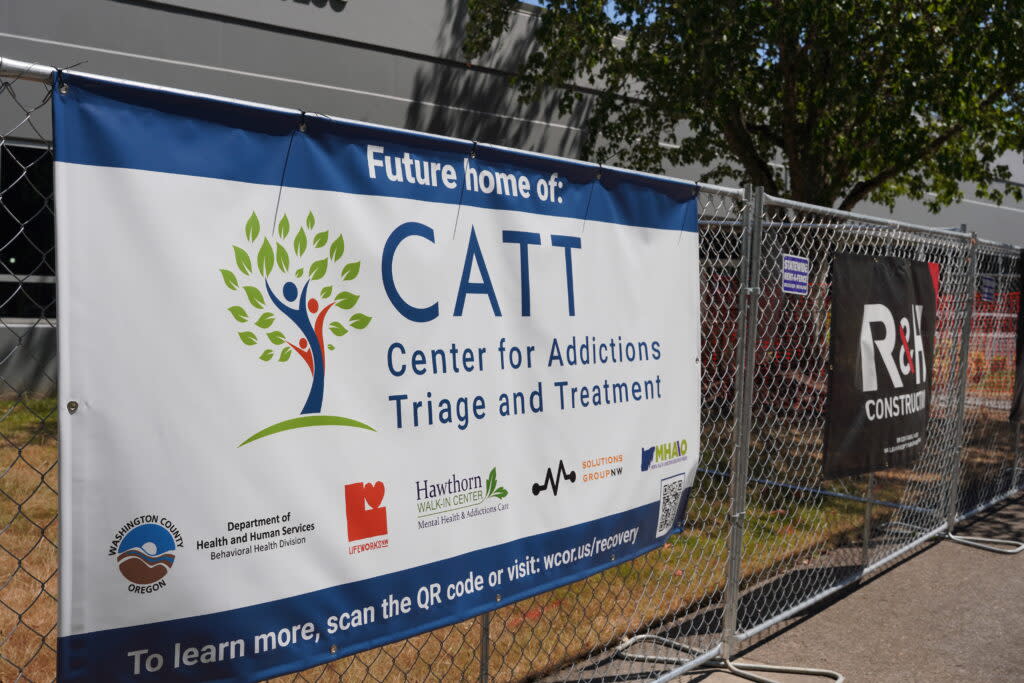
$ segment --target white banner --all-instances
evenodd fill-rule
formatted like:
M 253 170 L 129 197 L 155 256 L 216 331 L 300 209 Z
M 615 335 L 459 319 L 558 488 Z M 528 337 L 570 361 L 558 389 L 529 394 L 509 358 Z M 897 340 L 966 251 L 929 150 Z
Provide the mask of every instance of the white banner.
M 60 668 L 66 680 L 256 680 L 313 665 L 456 621 L 591 574 L 656 548 L 680 529 L 699 454 L 699 310 L 695 187 L 684 183 L 490 147 L 66 74 L 67 94 L 55 94 L 59 290 L 62 480 Z

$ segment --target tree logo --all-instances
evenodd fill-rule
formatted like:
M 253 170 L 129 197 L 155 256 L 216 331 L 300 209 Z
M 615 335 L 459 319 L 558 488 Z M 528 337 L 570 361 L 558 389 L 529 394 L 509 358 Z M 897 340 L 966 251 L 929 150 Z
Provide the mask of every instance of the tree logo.
M 299 417 L 289 419 L 266 428 L 250 436 L 239 447 L 279 432 L 305 427 L 330 425 L 356 427 L 375 431 L 372 427 L 350 418 L 322 414 L 327 353 L 336 349 L 325 338 L 325 327 L 335 337 L 344 337 L 351 329 L 362 330 L 372 321 L 371 317 L 352 311 L 360 297 L 346 289 L 346 283 L 356 279 L 360 271 L 360 261 L 348 262 L 335 274 L 346 248 L 342 234 L 332 235 L 330 230 L 316 231 L 313 213 L 293 232 L 287 215 L 261 240 L 261 224 L 254 211 L 245 224 L 246 246 L 233 246 L 236 272 L 230 269 L 220 270 L 225 286 L 243 296 L 245 305 L 233 305 L 227 309 L 236 322 L 246 327 L 236 333 L 242 344 L 260 351 L 258 359 L 263 362 L 277 361 L 284 363 L 301 359 L 310 374 L 310 388 Z M 348 311 L 347 325 L 336 319 L 345 315 Z

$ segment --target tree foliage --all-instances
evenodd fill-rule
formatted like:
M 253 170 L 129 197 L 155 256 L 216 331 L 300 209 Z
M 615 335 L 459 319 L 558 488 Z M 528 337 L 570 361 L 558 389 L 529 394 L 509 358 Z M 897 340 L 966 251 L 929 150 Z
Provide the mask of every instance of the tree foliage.
M 229 307 L 228 312 L 238 323 L 251 328 L 238 331 L 238 337 L 244 345 L 257 347 L 259 360 L 285 362 L 297 357 L 293 352 L 301 341 L 302 333 L 267 301 L 264 293 L 284 282 L 294 282 L 298 288 L 308 287 L 310 299 L 316 298 L 317 308 L 310 308 L 310 316 L 330 306 L 330 316 L 346 315 L 348 327 L 336 319 L 326 325 L 334 336 L 340 337 L 348 333 L 350 327 L 361 331 L 370 323 L 372 317 L 350 311 L 359 301 L 358 295 L 344 289 L 341 285 L 356 278 L 360 270 L 360 261 L 353 261 L 340 265 L 345 249 L 343 236 L 339 234 L 332 236 L 329 230 L 316 228 L 316 219 L 310 211 L 304 223 L 293 230 L 288 216 L 284 214 L 275 230 L 271 229 L 261 237 L 261 225 L 254 211 L 245 224 L 246 246 L 233 246 L 234 267 L 219 270 L 224 283 L 230 290 L 239 292 L 243 298 L 241 303 Z M 317 343 L 315 339 L 307 339 L 301 348 Z M 334 350 L 334 344 L 326 344 L 326 350 Z
M 586 113 L 585 154 L 600 160 L 659 172 L 665 162 L 681 165 L 698 164 L 709 170 L 701 181 L 738 180 L 763 185 L 769 193 L 849 210 L 865 198 L 891 206 L 900 195 L 922 200 L 934 210 L 961 198 L 960 182 L 974 182 L 979 196 L 1001 201 L 1007 192 L 1020 200 L 1020 189 L 1002 184 L 1010 172 L 1000 159 L 1006 151 L 1020 149 L 1024 128 L 1020 107 L 1024 92 L 1024 61 L 1018 40 L 1024 32 L 1024 4 L 1018 0 L 976 1 L 794 0 L 549 0 L 535 30 L 536 47 L 521 67 L 516 82 L 524 98 L 535 98 L 550 87 L 561 88 L 561 109 L 567 114 L 587 96 L 596 98 Z M 516 0 L 469 0 L 470 17 L 464 49 L 471 58 L 484 53 L 507 29 Z M 584 94 L 581 84 L 589 84 L 598 94 Z

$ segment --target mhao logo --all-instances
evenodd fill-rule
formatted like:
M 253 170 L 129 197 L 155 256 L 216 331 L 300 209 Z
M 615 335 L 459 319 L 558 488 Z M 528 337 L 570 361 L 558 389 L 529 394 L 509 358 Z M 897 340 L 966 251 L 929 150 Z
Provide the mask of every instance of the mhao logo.
M 359 296 L 348 290 L 345 283 L 356 279 L 360 271 L 359 260 L 340 265 L 345 249 L 343 235 L 316 229 L 313 213 L 293 231 L 287 215 L 261 238 L 261 225 L 254 212 L 245 225 L 246 246 L 234 246 L 235 269 L 220 269 L 225 286 L 243 296 L 241 303 L 227 308 L 234 320 L 245 327 L 236 333 L 242 344 L 259 351 L 258 360 L 304 365 L 309 373 L 310 387 L 298 417 L 287 419 L 257 432 L 242 442 L 241 446 L 276 433 L 297 428 L 328 425 L 357 427 L 374 431 L 370 426 L 349 418 L 322 414 L 327 356 L 336 346 L 331 342 L 353 330 L 365 329 L 372 319 L 361 313 L 350 312 L 359 301 Z
M 154 515 L 142 515 L 126 523 L 115 535 L 107 554 L 114 557 L 119 571 L 129 583 L 129 592 L 142 594 L 154 592 L 166 586 L 164 579 L 173 566 L 176 550 L 183 547 L 183 539 L 177 527 L 168 519 Z
M 349 543 L 388 535 L 387 510 L 382 504 L 385 493 L 385 485 L 379 481 L 373 484 L 365 483 L 353 483 L 345 486 L 345 504 L 348 539 Z M 357 543 L 349 547 L 349 553 L 354 554 L 388 546 L 388 538 L 381 539 L 367 543 Z
M 682 439 L 674 442 L 668 442 L 641 449 L 641 470 L 646 471 L 659 468 L 685 458 L 688 448 L 686 439 Z

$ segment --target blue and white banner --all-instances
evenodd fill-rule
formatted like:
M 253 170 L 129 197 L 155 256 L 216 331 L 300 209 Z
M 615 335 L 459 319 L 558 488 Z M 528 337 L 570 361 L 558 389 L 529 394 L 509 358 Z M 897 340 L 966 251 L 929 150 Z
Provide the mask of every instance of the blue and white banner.
M 68 681 L 258 680 L 322 663 L 464 619 L 587 576 L 656 548 L 681 527 L 698 460 L 700 377 L 696 187 L 682 182 L 501 148 L 66 73 L 54 93 L 59 269 L 61 433 L 61 604 L 58 675 Z

